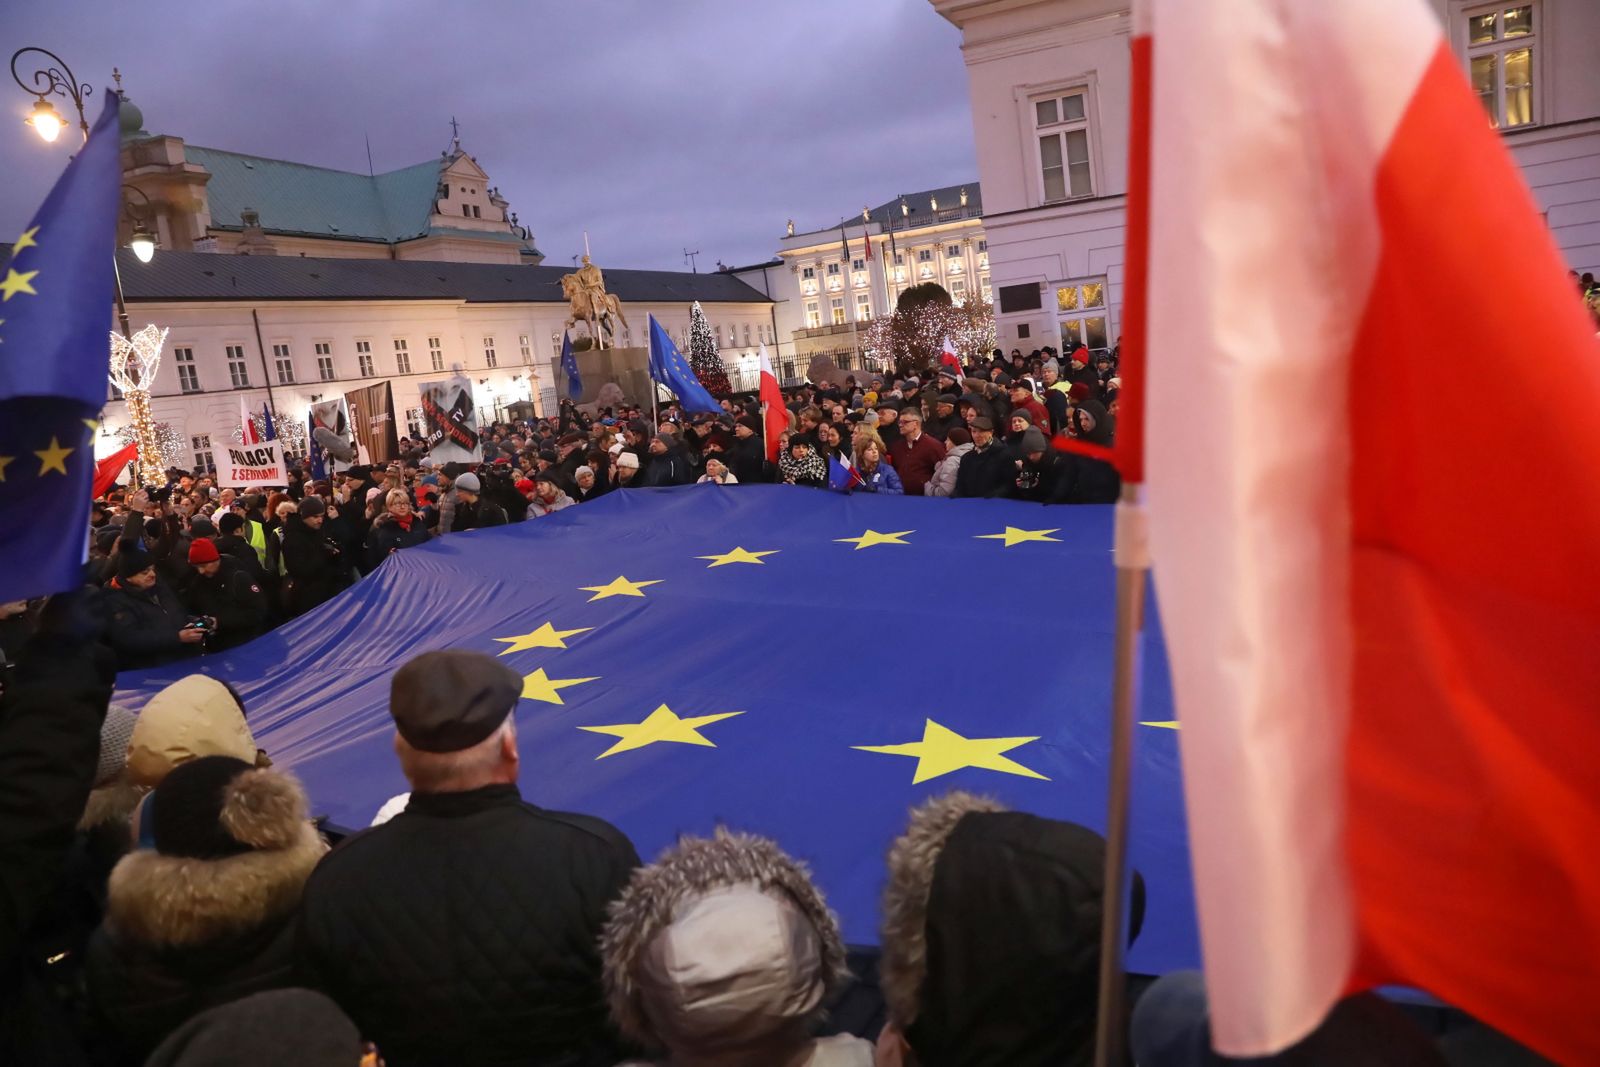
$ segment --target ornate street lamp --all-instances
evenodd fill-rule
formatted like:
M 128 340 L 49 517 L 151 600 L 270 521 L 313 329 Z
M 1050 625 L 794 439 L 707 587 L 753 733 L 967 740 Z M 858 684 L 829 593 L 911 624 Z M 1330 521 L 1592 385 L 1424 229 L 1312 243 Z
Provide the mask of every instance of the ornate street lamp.
M 137 203 L 126 198 L 123 207 L 125 217 L 132 223 L 132 231 L 129 246 L 141 263 L 150 263 L 156 249 L 156 241 L 148 226 L 151 211 L 149 198 L 143 191 L 132 185 L 124 184 L 122 188 L 123 193 L 137 198 Z
M 17 84 L 37 98 L 32 112 L 26 122 L 47 142 L 54 142 L 65 122 L 48 97 L 54 95 L 70 98 L 76 107 L 83 136 L 86 141 L 90 127 L 86 120 L 84 101 L 86 96 L 92 96 L 93 90 L 89 84 L 79 82 L 64 61 L 48 50 L 35 47 L 25 47 L 16 51 L 11 58 L 11 71 Z M 18 71 L 19 60 L 27 53 L 36 53 L 49 59 L 51 65 L 35 70 L 28 83 Z

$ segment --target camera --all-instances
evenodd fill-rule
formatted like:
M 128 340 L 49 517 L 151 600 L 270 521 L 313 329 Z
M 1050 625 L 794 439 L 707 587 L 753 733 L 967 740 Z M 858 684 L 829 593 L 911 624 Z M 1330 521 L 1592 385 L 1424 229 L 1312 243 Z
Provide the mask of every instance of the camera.
M 210 633 L 212 627 L 209 621 L 203 617 L 197 617 L 190 620 L 186 625 L 185 629 L 198 630 L 206 633 Z

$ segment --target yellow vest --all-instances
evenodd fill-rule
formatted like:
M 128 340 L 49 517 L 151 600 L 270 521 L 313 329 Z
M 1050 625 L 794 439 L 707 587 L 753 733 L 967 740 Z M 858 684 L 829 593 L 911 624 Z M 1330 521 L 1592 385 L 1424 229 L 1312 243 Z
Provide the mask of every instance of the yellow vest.
M 263 525 L 253 520 L 245 519 L 245 528 L 247 536 L 247 541 L 255 552 L 262 567 L 266 567 L 266 550 L 265 529 Z

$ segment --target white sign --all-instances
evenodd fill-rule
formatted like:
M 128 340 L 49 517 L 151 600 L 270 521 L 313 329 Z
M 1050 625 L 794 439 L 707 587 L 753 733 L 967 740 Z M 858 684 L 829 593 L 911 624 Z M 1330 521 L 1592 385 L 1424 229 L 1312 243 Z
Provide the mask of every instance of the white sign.
M 238 488 L 288 486 L 287 471 L 280 441 L 274 439 L 253 444 L 229 443 L 223 448 L 214 450 L 217 469 L 216 483 L 219 487 Z M 212 439 L 226 439 L 219 436 Z

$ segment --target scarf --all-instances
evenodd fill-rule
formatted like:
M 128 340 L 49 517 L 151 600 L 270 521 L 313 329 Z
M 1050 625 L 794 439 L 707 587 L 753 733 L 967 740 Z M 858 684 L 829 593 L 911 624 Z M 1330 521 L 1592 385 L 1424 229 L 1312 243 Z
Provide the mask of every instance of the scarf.
M 391 516 L 394 522 L 401 527 L 403 531 L 409 532 L 416 514 L 412 512 L 402 516 Z

